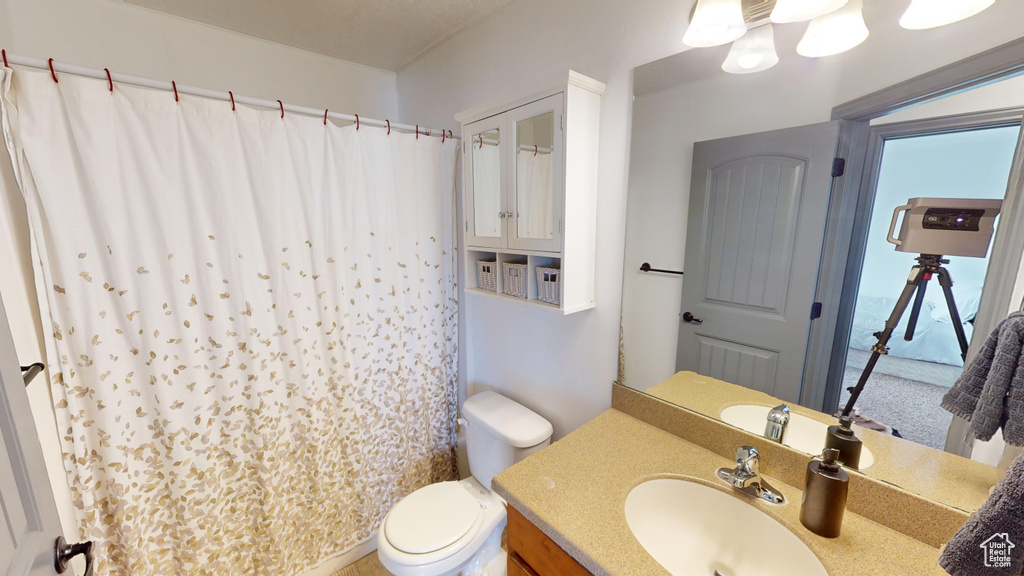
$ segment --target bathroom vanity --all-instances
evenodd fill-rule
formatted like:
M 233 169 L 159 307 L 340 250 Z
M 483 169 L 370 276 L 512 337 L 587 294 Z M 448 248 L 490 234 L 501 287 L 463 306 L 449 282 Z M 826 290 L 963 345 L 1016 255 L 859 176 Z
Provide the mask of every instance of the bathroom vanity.
M 516 576 L 586 576 L 590 573 L 520 512 L 510 505 L 508 510 L 508 575 Z
M 937 563 L 940 547 L 967 518 L 967 513 L 926 499 L 902 489 L 856 473 L 851 481 L 850 499 L 840 537 L 833 539 L 819 537 L 800 525 L 799 514 L 804 471 L 810 457 L 790 448 L 765 442 L 741 430 L 692 412 L 680 417 L 681 408 L 616 385 L 612 408 L 556 443 L 494 477 L 493 488 L 509 503 L 509 573 L 543 576 L 548 574 L 645 575 L 670 573 L 641 545 L 627 521 L 626 500 L 633 488 L 653 479 L 674 478 L 707 486 L 765 513 L 794 535 L 817 558 L 828 573 L 860 575 L 945 574 Z M 753 444 L 761 453 L 761 472 L 787 498 L 785 504 L 773 505 L 738 493 L 715 477 L 718 468 L 733 467 L 732 454 L 742 444 Z M 723 533 L 712 529 L 705 536 L 724 549 L 744 546 L 743 529 Z M 788 557 L 781 553 L 763 558 L 765 573 L 785 573 Z M 729 559 L 723 559 L 723 568 L 727 570 Z M 586 572 L 573 572 L 580 565 Z

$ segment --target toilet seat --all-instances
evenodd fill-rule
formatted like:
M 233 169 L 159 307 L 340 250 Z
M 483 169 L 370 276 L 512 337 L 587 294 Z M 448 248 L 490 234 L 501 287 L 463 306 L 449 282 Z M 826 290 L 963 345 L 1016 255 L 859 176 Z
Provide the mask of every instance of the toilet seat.
M 385 536 L 390 544 L 400 551 L 410 554 L 425 554 L 441 550 L 459 541 L 475 526 L 482 513 L 481 503 L 458 482 L 443 482 L 423 487 L 408 496 L 392 509 L 384 528 Z
M 464 480 L 439 483 L 450 487 L 443 490 L 460 490 L 474 500 L 479 511 L 473 523 L 463 535 L 450 544 L 439 549 L 424 553 L 411 553 L 401 550 L 392 543 L 390 536 L 400 523 L 392 519 L 402 501 L 385 516 L 379 529 L 377 541 L 380 561 L 391 573 L 403 576 L 446 576 L 455 575 L 479 553 L 485 541 L 497 530 L 500 546 L 500 533 L 506 522 L 505 502 L 497 495 L 487 490 L 471 476 Z M 444 514 L 428 518 L 434 523 Z

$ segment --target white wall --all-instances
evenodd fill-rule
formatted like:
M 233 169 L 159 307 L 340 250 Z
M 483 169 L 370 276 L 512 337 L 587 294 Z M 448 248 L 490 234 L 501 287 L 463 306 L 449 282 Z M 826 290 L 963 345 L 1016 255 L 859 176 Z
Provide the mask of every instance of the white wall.
M 285 102 L 399 121 L 396 74 L 280 45 L 126 4 L 118 0 L 0 0 L 0 46 L 10 53 L 45 58 L 163 80 L 174 80 L 178 83 Z M 41 360 L 44 356 L 32 278 L 27 223 L 24 218 L 5 216 L 24 214 L 24 204 L 11 177 L 8 155 L 3 151 L 0 170 L 0 265 L 5 272 L 0 277 L 0 285 L 22 365 Z M 67 540 L 78 539 L 70 493 L 66 485 L 49 390 L 41 378 L 28 388 Z
M 684 270 L 684 250 L 693 142 L 827 121 L 832 107 L 1012 40 L 1024 34 L 1024 2 L 1002 1 L 971 19 L 935 30 L 909 31 L 900 29 L 896 21 L 908 2 L 885 0 L 865 0 L 865 16 L 871 34 L 865 43 L 844 54 L 812 61 L 795 55 L 794 48 L 804 28 L 791 26 L 776 26 L 780 64 L 767 71 L 747 76 L 733 76 L 722 73 L 637 97 L 635 107 L 625 262 L 623 313 L 626 384 L 643 390 L 674 373 L 681 280 L 634 272 L 644 260 L 657 267 Z M 686 66 L 686 57 L 698 58 L 698 53 L 687 53 L 680 58 L 680 66 Z
M 60 61 L 163 80 L 174 80 L 178 83 L 289 103 L 396 120 L 398 115 L 396 77 L 394 73 L 308 52 L 183 19 L 116 0 L 1 0 L 1 7 L 0 39 L 8 52 Z
M 551 420 L 557 440 L 610 406 L 611 386 L 616 377 L 632 81 L 632 67 L 678 51 L 690 3 L 665 0 L 626 2 L 619 0 L 517 0 L 495 14 L 447 40 L 398 73 L 399 99 L 401 114 L 435 126 L 459 129 L 452 116 L 463 110 L 501 100 L 528 87 L 565 80 L 570 69 L 608 84 L 603 98 L 600 131 L 596 309 L 565 316 L 473 295 L 463 296 L 464 353 L 462 374 L 470 392 L 495 390 L 517 400 Z

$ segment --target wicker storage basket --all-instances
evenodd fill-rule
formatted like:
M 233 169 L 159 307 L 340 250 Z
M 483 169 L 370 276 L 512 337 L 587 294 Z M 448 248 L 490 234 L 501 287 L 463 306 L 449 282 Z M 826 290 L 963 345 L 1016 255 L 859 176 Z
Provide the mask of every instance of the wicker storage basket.
M 527 264 L 508 262 L 503 262 L 503 292 L 514 297 L 525 299 L 527 298 Z
M 495 260 L 477 260 L 477 274 L 478 288 L 484 290 L 493 292 L 497 292 L 496 273 L 497 264 Z
M 536 268 L 538 300 L 557 306 L 560 304 L 559 298 L 560 290 L 560 268 L 537 266 Z

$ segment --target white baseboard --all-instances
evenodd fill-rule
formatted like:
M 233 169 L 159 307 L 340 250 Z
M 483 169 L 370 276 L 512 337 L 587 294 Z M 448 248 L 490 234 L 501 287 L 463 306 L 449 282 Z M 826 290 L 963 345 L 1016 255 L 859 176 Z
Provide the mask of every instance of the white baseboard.
M 297 576 L 330 576 L 336 572 L 365 556 L 377 550 L 377 531 L 375 531 L 369 536 L 346 551 L 340 553 L 323 561 L 318 565 L 303 573 Z

